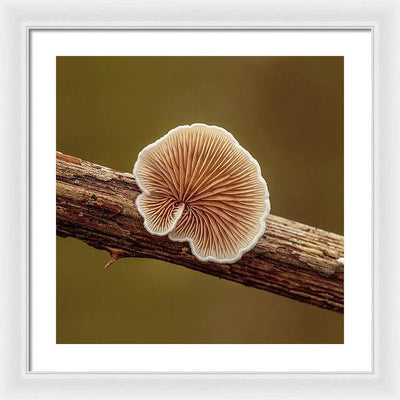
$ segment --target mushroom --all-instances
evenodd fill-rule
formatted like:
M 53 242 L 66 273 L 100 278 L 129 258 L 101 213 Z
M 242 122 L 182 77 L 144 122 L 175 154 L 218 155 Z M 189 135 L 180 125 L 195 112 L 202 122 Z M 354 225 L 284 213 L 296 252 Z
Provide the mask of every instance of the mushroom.
M 188 241 L 193 255 L 201 261 L 211 261 L 219 263 L 233 263 L 240 259 L 243 254 L 253 248 L 265 231 L 265 221 L 270 211 L 269 192 L 258 163 L 237 141 L 232 134 L 220 127 L 196 123 L 175 128 L 140 152 L 133 171 L 137 183 L 142 192 L 136 199 L 137 209 L 144 219 L 144 226 L 148 232 L 154 235 L 168 235 L 169 239 L 181 242 Z

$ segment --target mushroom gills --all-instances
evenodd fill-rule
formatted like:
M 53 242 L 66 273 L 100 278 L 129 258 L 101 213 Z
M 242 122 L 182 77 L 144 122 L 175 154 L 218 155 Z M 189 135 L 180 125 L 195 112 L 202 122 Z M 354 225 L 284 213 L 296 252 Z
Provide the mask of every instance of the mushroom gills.
M 188 241 L 193 255 L 200 260 L 227 263 L 235 262 L 247 251 L 255 245 L 264 232 L 266 219 L 270 211 L 269 192 L 258 163 L 246 150 L 242 148 L 233 136 L 223 128 L 201 124 L 177 127 L 141 151 L 134 168 L 135 177 L 142 192 L 136 200 L 137 207 L 144 219 L 144 226 L 151 233 L 157 235 L 168 235 L 172 241 Z

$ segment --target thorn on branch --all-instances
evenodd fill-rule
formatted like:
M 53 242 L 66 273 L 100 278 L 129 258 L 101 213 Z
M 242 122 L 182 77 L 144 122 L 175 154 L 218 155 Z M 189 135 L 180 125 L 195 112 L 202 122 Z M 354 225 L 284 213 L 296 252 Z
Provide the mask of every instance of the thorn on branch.
M 105 264 L 105 269 L 106 269 L 118 260 L 118 259 L 123 258 L 127 256 L 125 252 L 121 250 L 113 248 L 107 248 L 107 250 L 110 254 L 110 258 L 106 265 Z

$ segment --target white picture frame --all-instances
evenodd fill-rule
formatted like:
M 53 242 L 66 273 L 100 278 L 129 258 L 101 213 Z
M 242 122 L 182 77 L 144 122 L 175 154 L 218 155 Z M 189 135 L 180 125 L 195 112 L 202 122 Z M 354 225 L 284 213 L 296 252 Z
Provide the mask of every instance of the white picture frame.
M 1 194 L 1 245 L 2 249 L 0 305 L 1 309 L 1 349 L 0 392 L 3 399 L 20 398 L 138 398 L 277 398 L 316 399 L 323 398 L 400 399 L 399 378 L 400 374 L 399 341 L 400 314 L 398 306 L 399 298 L 399 244 L 400 170 L 399 125 L 399 78 L 400 62 L 399 49 L 400 3 L 395 0 L 377 2 L 349 1 L 291 1 L 279 3 L 274 2 L 240 1 L 201 3 L 193 1 L 143 1 L 112 3 L 85 0 L 66 2 L 47 2 L 22 0 L 1 2 L 2 71 L 1 76 L 1 171 L 3 187 Z M 29 341 L 29 239 L 29 156 L 28 152 L 29 106 L 28 67 L 30 30 L 35 29 L 129 29 L 369 29 L 373 35 L 373 145 L 374 295 L 373 299 L 374 349 L 373 371 L 369 373 L 237 374 L 205 373 L 190 374 L 50 373 L 30 373 L 27 368 Z

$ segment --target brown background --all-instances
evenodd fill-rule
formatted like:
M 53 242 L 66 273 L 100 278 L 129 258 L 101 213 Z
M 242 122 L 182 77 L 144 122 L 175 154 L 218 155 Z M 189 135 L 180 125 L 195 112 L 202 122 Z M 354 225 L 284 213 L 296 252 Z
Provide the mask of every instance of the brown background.
M 131 171 L 140 150 L 176 126 L 196 122 L 219 125 L 230 131 L 259 162 L 271 194 L 272 213 L 343 235 L 343 57 L 57 57 L 57 150 L 123 171 Z M 91 248 L 76 239 L 57 239 L 57 343 L 343 343 L 343 316 L 289 299 L 215 278 L 171 264 L 153 260 L 123 259 L 104 271 L 109 254 Z

